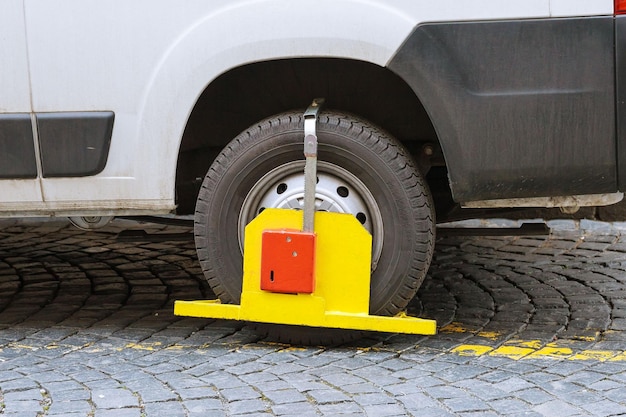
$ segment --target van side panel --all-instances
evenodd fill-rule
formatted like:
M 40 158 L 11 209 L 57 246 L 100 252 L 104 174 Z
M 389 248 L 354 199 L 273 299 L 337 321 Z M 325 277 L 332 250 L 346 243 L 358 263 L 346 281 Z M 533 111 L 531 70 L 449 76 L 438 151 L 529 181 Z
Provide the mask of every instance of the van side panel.
M 432 119 L 444 151 L 454 198 L 459 202 L 506 198 L 517 198 L 606 193 L 617 191 L 617 170 L 615 152 L 615 98 L 613 17 L 580 18 L 425 24 L 418 26 L 389 64 L 390 68 L 406 80 L 424 104 Z

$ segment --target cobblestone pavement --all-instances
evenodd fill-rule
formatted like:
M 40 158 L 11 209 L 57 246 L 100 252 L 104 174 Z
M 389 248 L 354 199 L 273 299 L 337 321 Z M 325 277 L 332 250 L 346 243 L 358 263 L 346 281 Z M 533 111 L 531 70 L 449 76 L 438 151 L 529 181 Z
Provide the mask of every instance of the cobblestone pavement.
M 437 319 L 441 329 L 438 336 L 372 335 L 349 345 L 322 348 L 286 346 L 263 341 L 245 325 L 220 321 L 175 317 L 172 313 L 173 300 L 211 298 L 212 294 L 202 279 L 192 241 L 122 242 L 115 235 L 124 228 L 146 229 L 153 233 L 186 233 L 189 229 L 149 225 L 120 220 L 96 232 L 84 233 L 61 222 L 11 221 L 0 221 L 0 414 L 15 416 L 91 416 L 98 417 L 264 415 L 324 416 L 329 415 L 413 416 L 523 416 L 626 415 L 626 237 L 621 229 L 603 223 L 552 223 L 559 228 L 547 237 L 440 237 L 430 274 L 410 308 L 412 314 Z

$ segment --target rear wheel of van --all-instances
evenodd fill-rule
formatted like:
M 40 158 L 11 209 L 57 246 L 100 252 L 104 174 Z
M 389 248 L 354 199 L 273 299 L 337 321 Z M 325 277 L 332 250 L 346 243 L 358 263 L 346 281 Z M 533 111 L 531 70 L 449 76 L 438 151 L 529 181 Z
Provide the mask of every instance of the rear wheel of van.
M 433 205 L 427 185 L 404 147 L 384 131 L 353 115 L 329 111 L 320 113 L 317 125 L 318 149 L 318 181 L 316 191 L 316 208 L 322 211 L 352 213 L 372 235 L 372 272 L 370 288 L 370 314 L 393 315 L 404 309 L 415 295 L 427 272 L 433 252 L 435 226 Z M 245 225 L 266 208 L 302 208 L 304 176 L 303 135 L 304 124 L 302 112 L 290 112 L 277 115 L 255 124 L 232 140 L 215 160 L 207 173 L 198 197 L 195 215 L 195 239 L 200 263 L 209 284 L 223 303 L 239 303 L 241 293 L 243 237 Z M 341 342 L 354 337 L 355 333 L 337 330 L 262 325 L 257 329 L 280 341 L 307 344 L 325 344 Z

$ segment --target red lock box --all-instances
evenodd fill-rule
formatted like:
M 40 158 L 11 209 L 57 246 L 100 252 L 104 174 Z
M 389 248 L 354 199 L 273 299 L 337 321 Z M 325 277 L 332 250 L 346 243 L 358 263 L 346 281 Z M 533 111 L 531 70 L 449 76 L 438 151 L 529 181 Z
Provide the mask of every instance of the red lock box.
M 265 230 L 262 234 L 262 246 L 260 286 L 262 290 L 281 293 L 312 293 L 315 288 L 315 255 L 316 237 L 315 233 L 296 230 Z

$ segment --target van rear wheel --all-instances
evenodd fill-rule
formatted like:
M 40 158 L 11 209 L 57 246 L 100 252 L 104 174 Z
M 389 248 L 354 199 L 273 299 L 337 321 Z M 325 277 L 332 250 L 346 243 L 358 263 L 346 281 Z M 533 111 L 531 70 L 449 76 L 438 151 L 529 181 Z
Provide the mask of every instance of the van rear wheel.
M 415 295 L 427 272 L 433 252 L 435 227 L 433 204 L 426 184 L 404 147 L 393 137 L 356 116 L 330 111 L 320 113 L 317 126 L 318 144 L 318 186 L 316 190 L 316 208 L 320 210 L 353 214 L 372 235 L 373 244 L 370 292 L 370 314 L 393 315 L 404 309 Z M 232 140 L 215 160 L 206 175 L 197 200 L 194 231 L 197 251 L 206 279 L 218 297 L 225 303 L 239 303 L 241 293 L 243 227 L 267 207 L 301 208 L 303 197 L 303 133 L 304 125 L 302 112 L 288 112 L 266 119 L 251 127 Z M 273 326 L 275 331 L 266 331 L 272 338 L 293 343 L 331 343 L 339 337 L 325 337 L 327 333 L 338 335 L 342 331 L 295 329 L 291 326 Z M 303 337 L 312 332 L 323 337 Z

